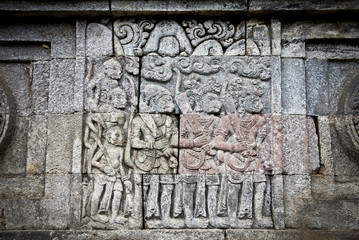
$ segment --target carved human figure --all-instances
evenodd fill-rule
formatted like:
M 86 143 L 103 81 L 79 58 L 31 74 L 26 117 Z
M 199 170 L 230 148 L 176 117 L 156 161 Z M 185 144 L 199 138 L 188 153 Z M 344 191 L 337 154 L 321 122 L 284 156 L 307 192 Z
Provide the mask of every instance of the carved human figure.
M 89 172 L 93 181 L 93 185 L 92 196 L 90 200 L 90 216 L 93 221 L 103 223 L 111 222 L 121 224 L 125 223 L 127 219 L 119 214 L 120 207 L 123 190 L 126 194 L 127 215 L 131 210 L 130 204 L 132 201 L 132 184 L 130 180 L 130 176 L 131 172 L 126 173 L 124 169 L 124 163 L 126 139 L 125 126 L 126 118 L 123 112 L 118 113 L 89 115 L 86 122 L 85 137 L 85 146 L 88 148 L 87 153 Z
M 116 60 L 112 58 L 104 62 L 102 69 L 100 73 L 90 80 L 87 86 L 87 99 L 88 105 L 91 110 L 102 112 L 107 112 L 126 108 L 128 102 L 127 95 L 124 89 L 121 87 L 120 82 L 123 76 L 123 69 L 121 64 Z M 134 97 L 134 92 L 135 92 L 133 80 L 130 77 L 126 76 L 126 80 L 130 81 L 131 91 L 133 92 L 132 97 Z M 92 69 L 90 68 L 89 74 L 91 74 Z M 132 99 L 130 102 L 133 103 Z
M 214 148 L 217 149 L 217 156 L 220 161 L 225 163 L 226 171 L 228 173 L 249 172 L 258 171 L 263 168 L 258 157 L 257 145 L 263 142 L 266 132 L 261 130 L 265 123 L 265 117 L 257 115 L 241 115 L 237 114 L 235 115 L 230 115 L 222 117 L 218 125 L 218 127 L 215 133 L 216 136 L 214 140 Z M 257 138 L 261 138 L 260 142 Z
M 218 123 L 218 118 L 212 115 L 192 114 L 185 114 L 181 116 L 180 133 L 180 172 L 183 173 L 189 173 L 212 174 L 217 173 L 219 162 L 216 163 L 216 157 L 215 159 L 216 152 L 210 144 L 214 135 L 215 130 Z
M 175 91 L 175 99 L 179 108 L 182 113 L 204 112 L 207 113 L 219 113 L 222 107 L 222 103 L 220 99 L 219 94 L 221 90 L 221 86 L 216 78 L 209 78 L 208 81 L 203 83 L 201 77 L 197 74 L 191 74 L 187 80 L 182 83 L 182 75 L 178 69 L 174 68 L 175 73 L 176 71 L 177 77 Z M 180 91 L 182 85 L 184 92 Z
M 157 85 L 147 85 L 143 91 L 142 97 L 144 102 L 147 106 L 140 106 L 140 108 L 146 108 L 148 112 L 165 113 L 170 113 L 174 111 L 175 106 L 172 99 L 171 92 L 165 88 Z
M 134 164 L 135 173 L 173 174 L 177 172 L 178 160 L 178 136 L 177 123 L 176 119 L 170 116 L 158 114 L 139 114 L 133 119 L 132 126 L 131 140 L 132 152 L 132 157 Z M 163 223 L 167 223 L 171 222 L 170 215 L 171 204 L 169 200 L 173 190 L 173 181 L 170 176 L 162 176 L 154 175 L 148 179 L 148 185 L 144 184 L 149 190 L 148 197 L 146 203 L 146 207 L 145 218 L 160 217 L 159 210 L 159 205 L 161 205 L 161 209 L 163 209 L 161 218 L 167 221 Z M 161 193 L 160 204 L 158 204 L 159 186 L 160 180 L 164 186 Z

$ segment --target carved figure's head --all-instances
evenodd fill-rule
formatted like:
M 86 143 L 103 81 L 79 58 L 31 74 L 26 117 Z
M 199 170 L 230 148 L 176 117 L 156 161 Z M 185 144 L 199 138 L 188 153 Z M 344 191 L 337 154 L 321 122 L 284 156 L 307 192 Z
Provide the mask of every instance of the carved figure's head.
M 116 88 L 111 90 L 110 93 L 110 100 L 113 107 L 117 109 L 123 109 L 126 107 L 127 103 L 127 97 L 126 93 L 122 88 L 118 87 Z
M 202 110 L 207 113 L 219 113 L 222 107 L 222 103 L 219 98 L 219 96 L 213 93 L 207 93 L 203 95 L 201 100 Z
M 143 95 L 144 99 L 146 103 L 152 111 L 157 112 L 173 112 L 175 106 L 173 102 L 173 99 L 171 95 L 171 92 L 165 88 L 162 87 L 157 85 L 147 85 L 144 90 Z
M 106 140 L 111 144 L 117 146 L 124 146 L 126 142 L 125 132 L 124 129 L 118 126 L 115 126 L 111 127 L 106 131 L 105 136 Z
M 104 74 L 112 79 L 119 80 L 121 79 L 122 75 L 122 67 L 120 63 L 114 59 L 111 59 L 104 62 L 103 67 Z

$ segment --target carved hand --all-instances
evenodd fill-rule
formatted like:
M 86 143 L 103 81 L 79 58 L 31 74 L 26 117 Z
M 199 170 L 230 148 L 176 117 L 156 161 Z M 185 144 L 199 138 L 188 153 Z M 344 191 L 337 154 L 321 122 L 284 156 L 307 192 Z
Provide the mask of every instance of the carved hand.
M 157 141 L 154 143 L 154 148 L 157 149 L 162 150 L 160 149 L 168 148 L 169 146 L 169 144 L 167 140 L 165 139 L 161 139 Z
M 103 172 L 110 176 L 114 176 L 116 174 L 112 167 L 106 166 L 105 166 L 103 170 Z
M 207 144 L 207 140 L 205 136 L 203 135 L 199 135 L 201 136 L 196 137 L 193 142 L 194 142 L 194 146 L 196 147 L 200 147 L 206 144 Z

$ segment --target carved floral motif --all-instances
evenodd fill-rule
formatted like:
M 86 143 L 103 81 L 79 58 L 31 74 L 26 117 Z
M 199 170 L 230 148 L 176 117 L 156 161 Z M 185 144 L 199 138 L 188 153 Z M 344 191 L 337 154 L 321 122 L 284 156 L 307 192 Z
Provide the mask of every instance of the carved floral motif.
M 0 82 L 0 149 L 5 149 L 9 143 L 11 139 L 12 135 L 14 118 L 15 117 L 14 112 L 15 111 L 14 107 L 14 100 L 10 90 L 1 80 Z

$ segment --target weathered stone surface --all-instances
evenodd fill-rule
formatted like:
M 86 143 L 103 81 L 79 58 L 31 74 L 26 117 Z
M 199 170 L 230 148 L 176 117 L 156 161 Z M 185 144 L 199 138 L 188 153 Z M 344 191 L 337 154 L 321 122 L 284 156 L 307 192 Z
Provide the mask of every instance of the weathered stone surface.
M 48 116 L 48 135 L 46 157 L 46 173 L 55 174 L 63 174 L 72 173 L 72 163 L 74 155 L 74 146 L 77 146 L 78 139 L 78 135 L 81 135 L 82 129 L 78 127 L 78 123 L 82 123 L 82 114 L 76 114 L 66 115 L 54 114 Z
M 118 58 L 106 58 L 95 61 L 88 59 L 87 70 L 87 75 L 85 80 L 86 100 L 86 110 L 93 112 L 108 112 L 127 109 L 126 110 L 134 111 L 137 109 L 138 101 L 138 85 L 139 63 L 139 59 L 135 57 L 122 57 Z
M 292 23 L 282 24 L 282 50 L 281 57 L 306 57 L 305 46 L 305 41 L 312 39 L 353 39 L 358 38 L 358 32 L 355 30 L 356 26 L 356 22 L 343 21 L 339 23 L 329 21 L 325 22 L 311 21 L 307 21 L 303 22 L 298 22 Z
M 50 62 L 46 61 L 38 61 L 40 62 L 35 62 L 33 65 L 32 76 L 31 95 L 32 99 L 31 103 L 33 112 L 36 114 L 43 114 L 47 112 L 48 108 L 49 83 L 50 81 Z
M 48 113 L 72 113 L 74 110 L 74 94 L 75 64 L 75 60 L 66 59 L 64 60 L 51 60 L 50 73 L 49 94 Z
M 357 231 L 345 231 L 337 230 L 339 231 L 327 230 L 304 230 L 306 229 L 296 230 L 291 229 L 289 230 L 264 230 L 255 229 L 251 230 L 245 229 L 247 230 L 226 230 L 227 239 L 239 240 L 242 239 L 254 240 L 263 238 L 264 235 L 266 239 L 271 240 L 285 239 L 300 240 L 305 239 L 320 240 L 325 239 L 329 240 L 348 239 L 358 239 L 359 235 Z
M 272 56 L 270 62 L 271 60 L 271 105 L 272 113 L 281 113 L 282 111 L 282 92 L 281 85 L 282 87 L 281 64 L 281 58 L 278 56 Z
M 307 114 L 316 116 L 327 115 L 329 114 L 329 91 L 328 87 L 329 87 L 327 67 L 327 62 L 325 61 L 310 59 L 305 62 L 305 66 L 306 70 L 305 72 L 306 80 L 306 93 L 307 101 L 306 99 Z
M 28 21 L 23 23 L 14 23 L 10 25 L 4 24 L 4 23 L 0 25 L 0 39 L 3 43 L 6 42 L 11 42 L 15 41 L 25 43 L 41 42 L 45 48 L 51 47 L 51 57 L 56 58 L 70 58 L 75 57 L 76 47 L 76 32 L 74 24 L 62 23 L 32 23 Z
M 249 12 L 253 13 L 256 12 L 264 12 L 268 11 L 273 12 L 292 12 L 290 13 L 301 11 L 309 11 L 312 13 L 329 12 L 341 10 L 345 10 L 350 11 L 355 10 L 359 10 L 359 6 L 358 3 L 349 0 L 345 0 L 339 3 L 339 2 L 331 0 L 327 1 L 320 1 L 298 0 L 293 1 L 273 0 L 266 1 L 262 0 L 253 0 L 249 2 Z
M 108 27 L 103 24 L 97 23 L 91 23 L 87 25 L 86 34 L 86 56 L 93 57 L 98 57 L 109 56 L 113 55 L 113 39 L 112 32 L 111 28 Z
M 138 228 L 142 227 L 142 201 L 141 176 L 133 174 L 134 163 L 132 161 L 136 162 L 141 156 L 130 156 L 131 141 L 126 137 L 131 130 L 129 128 L 133 115 L 129 116 L 122 112 L 112 112 L 114 113 L 91 114 L 87 117 L 84 138 L 85 151 L 84 170 L 87 174 L 84 180 L 83 199 L 82 224 L 87 228 L 114 229 L 125 228 Z
M 275 56 L 277 56 L 281 54 L 281 21 L 277 19 L 272 18 L 271 21 L 271 54 Z
M 3 60 L 19 61 L 42 60 L 50 60 L 51 58 L 51 50 L 49 45 L 45 43 L 33 43 L 27 42 L 29 43 L 0 43 L 0 59 Z
M 305 79 L 306 81 L 305 74 L 305 70 L 304 61 L 299 58 L 283 58 L 282 61 L 281 72 L 282 70 L 282 94 L 281 92 L 282 100 L 282 112 L 285 114 L 306 114 L 306 98 Z
M 271 54 L 271 42 L 269 29 L 266 23 L 263 22 L 258 20 L 248 20 L 246 26 L 246 54 L 249 55 L 257 55 L 266 56 Z
M 315 129 L 314 119 L 304 116 L 300 116 L 282 115 L 283 125 L 283 133 L 282 131 L 283 141 L 282 149 L 283 153 L 283 172 L 287 174 L 309 174 L 313 173 L 317 171 L 319 167 L 319 159 L 318 138 Z
M 168 230 L 164 229 L 158 230 L 152 229 L 150 230 L 130 230 L 108 231 L 102 231 L 98 230 L 94 231 L 55 231 L 51 233 L 52 240 L 58 239 L 59 240 L 86 240 L 90 239 L 95 240 L 105 239 L 112 240 L 122 239 L 131 240 L 140 240 L 144 239 L 153 240 L 164 240 L 174 238 L 181 240 L 201 239 L 205 239 L 224 240 L 225 238 L 223 230 L 203 229 L 198 230 L 194 229 Z M 0 235 L 4 232 L 0 232 Z
M 242 0 L 238 1 L 227 0 L 219 2 L 214 0 L 203 2 L 199 2 L 194 0 L 186 1 L 171 1 L 173 0 L 166 1 L 166 4 L 161 5 L 162 2 L 159 2 L 155 0 L 147 1 L 122 1 L 116 0 L 111 2 L 111 9 L 114 16 L 128 16 L 129 12 L 133 15 L 141 16 L 146 15 L 162 15 L 175 14 L 208 15 L 206 16 L 223 15 L 241 13 L 245 12 L 247 9 L 247 5 L 246 1 Z
M 86 16 L 110 15 L 109 2 L 106 0 L 91 0 L 71 2 L 65 1 L 40 1 L 34 0 L 15 3 L 7 0 L 1 2 L 0 7 L 0 11 L 2 16 L 35 16 L 59 17 L 72 16 L 78 17 L 79 15 Z
M 14 129 L 13 134 L 11 137 L 11 142 L 5 142 L 6 146 L 6 150 L 1 152 L 0 157 L 0 173 L 2 176 L 21 175 L 26 173 L 26 162 L 27 152 L 28 144 L 27 146 L 29 135 L 28 137 L 29 121 L 29 117 L 17 117 L 14 123 Z
M 331 140 L 331 147 L 333 159 L 333 163 L 334 175 L 344 176 L 348 176 L 359 175 L 358 154 L 357 156 L 358 148 L 358 134 L 355 127 L 358 124 L 354 124 L 354 120 L 353 115 L 338 115 L 331 118 L 330 130 Z
M 305 48 L 306 52 L 306 57 L 313 59 L 320 59 L 324 60 L 329 59 L 338 59 L 342 60 L 346 59 L 350 60 L 359 58 L 359 45 L 355 40 L 351 39 L 344 39 L 346 40 L 340 39 L 342 40 L 317 40 L 307 41 Z
M 268 173 L 272 173 L 274 162 L 272 148 L 276 143 L 272 136 L 271 120 L 269 116 L 249 115 L 230 115 L 219 118 L 212 115 L 189 114 L 181 115 L 180 124 L 180 143 L 179 172 L 182 174 L 192 174 L 196 173 L 205 174 L 209 174 L 224 173 L 233 174 L 245 172 Z
M 350 187 L 349 183 L 339 184 L 333 188 L 333 182 L 330 178 L 322 179 L 321 178 L 320 185 L 317 178 L 315 183 L 311 183 L 315 180 L 308 176 L 284 176 L 284 198 L 286 217 L 285 225 L 289 228 L 293 228 L 338 229 L 344 229 L 357 230 L 359 220 L 358 216 L 359 208 L 359 202 L 356 195 L 349 195 L 347 194 L 341 197 L 334 193 L 331 195 L 331 190 L 339 189 L 341 184 L 344 187 Z M 325 190 L 328 194 L 321 194 Z M 323 187 L 325 189 L 319 189 Z
M 270 187 L 267 187 L 270 183 L 267 177 L 263 175 L 245 175 L 179 175 L 175 176 L 171 175 L 143 175 L 144 195 L 144 210 L 145 224 L 146 228 L 253 228 L 272 228 L 273 224 L 271 216 L 270 206 L 271 202 Z
M 272 213 L 272 217 L 275 230 L 276 229 L 284 229 L 285 227 L 284 218 L 285 218 L 284 197 L 284 195 L 283 176 L 279 175 L 276 175 L 271 178 L 271 194 L 272 200 L 271 198 L 272 204 L 272 209 L 271 207 Z
M 23 116 L 31 113 L 31 91 L 30 84 L 31 80 L 30 76 L 31 66 L 27 63 L 10 63 L 2 62 L 0 65 L 0 74 L 2 82 L 8 87 L 14 99 L 15 103 L 14 105 L 18 114 Z
M 318 119 L 319 146 L 320 152 L 320 173 L 324 174 L 325 175 L 332 175 L 334 174 L 333 169 L 333 163 L 334 161 L 332 151 L 332 142 L 330 128 L 330 122 L 328 117 L 326 116 L 319 116 Z
M 163 58 L 155 56 L 143 57 L 141 69 L 140 108 L 140 112 L 173 112 L 192 113 L 196 112 L 215 113 L 240 113 L 249 112 L 251 113 L 270 112 L 270 67 L 268 58 L 228 57 L 183 57 L 171 58 L 167 57 Z M 175 109 L 174 100 L 178 104 Z

